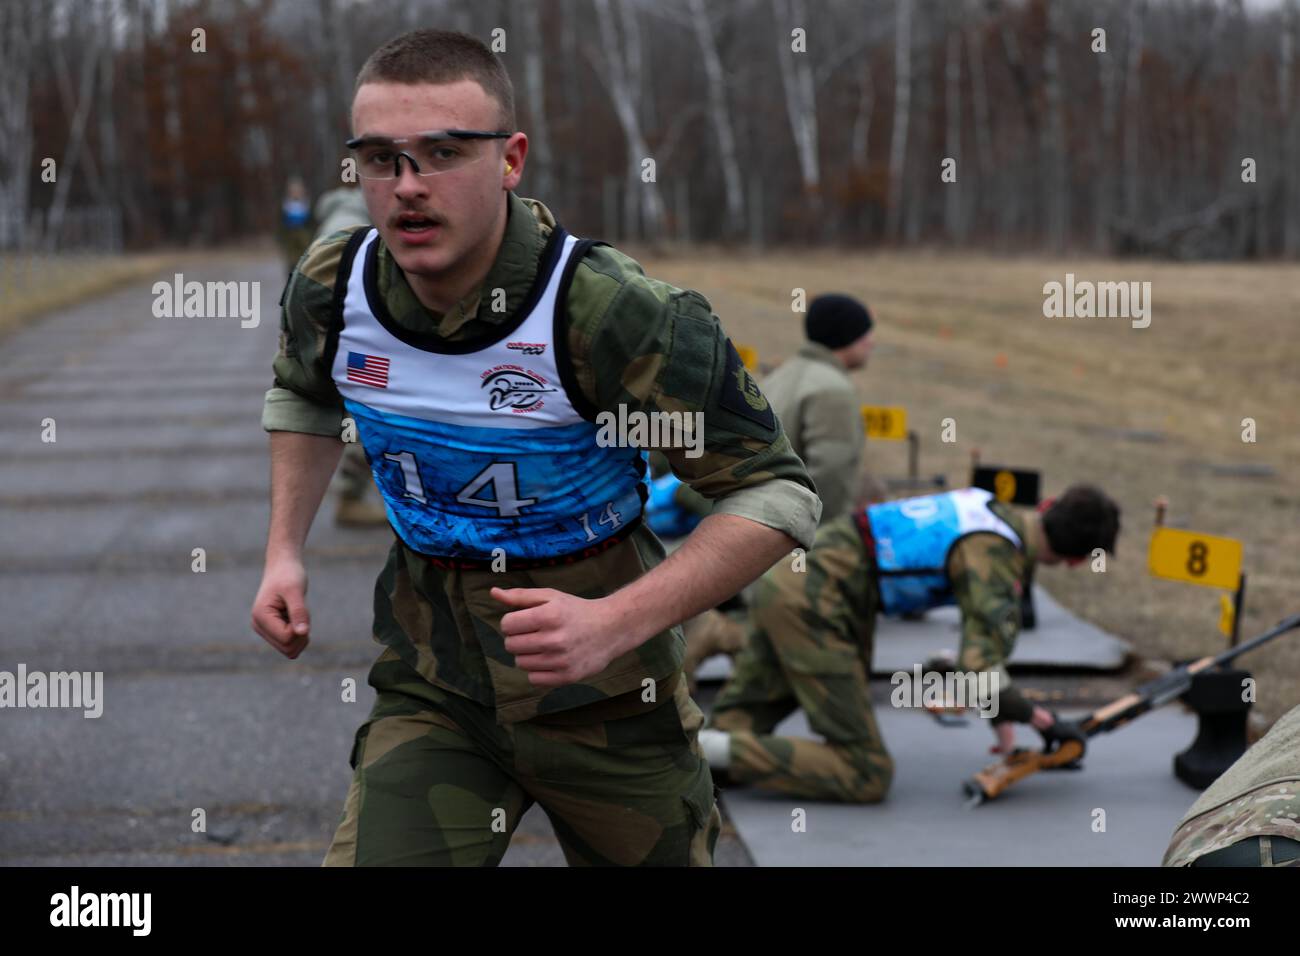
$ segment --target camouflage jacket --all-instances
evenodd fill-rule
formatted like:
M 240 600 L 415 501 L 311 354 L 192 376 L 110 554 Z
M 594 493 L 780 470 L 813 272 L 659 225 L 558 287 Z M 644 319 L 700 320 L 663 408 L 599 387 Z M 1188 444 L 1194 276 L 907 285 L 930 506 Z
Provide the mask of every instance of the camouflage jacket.
M 992 533 L 975 533 L 962 538 L 952 549 L 948 560 L 947 575 L 961 613 L 963 647 L 972 646 L 985 649 L 982 669 L 1001 665 L 1010 654 L 1020 630 L 1020 598 L 1041 546 L 1041 521 L 1038 516 L 997 501 L 990 504 L 995 513 L 1009 524 L 1021 539 L 1022 547 L 1018 548 L 1005 538 Z M 880 607 L 879 596 L 859 595 L 855 591 L 877 588 L 878 568 L 873 554 L 867 561 L 866 546 L 853 515 L 845 515 L 824 525 L 817 544 L 833 540 L 838 548 L 851 541 L 862 551 L 862 560 L 856 566 L 867 571 L 851 582 L 835 582 L 842 590 L 841 598 L 856 607 Z
M 763 380 L 762 387 L 787 432 L 792 448 L 805 464 L 823 503 L 823 522 L 828 521 L 852 509 L 862 461 L 865 438 L 857 390 L 844 368 L 829 349 L 818 343 L 806 342 L 795 355 L 784 362 Z
M 1299 705 L 1285 715 L 1194 802 L 1176 828 L 1162 862 L 1163 866 L 1187 866 L 1200 857 L 1250 837 L 1279 836 L 1300 841 L 1300 709 Z
M 597 410 L 703 412 L 703 455 L 691 459 L 682 447 L 663 450 L 675 474 L 713 502 L 713 512 L 741 516 L 782 531 L 807 548 L 814 535 L 821 508 L 812 483 L 761 392 L 747 372 L 704 297 L 647 277 L 636 262 L 608 246 L 593 247 L 575 272 L 568 299 L 570 357 L 582 397 Z M 681 665 L 685 644 L 679 626 L 660 633 L 585 682 L 554 689 L 535 689 L 504 648 L 498 622 L 506 609 L 489 596 L 490 587 L 547 587 L 588 598 L 603 597 L 643 575 L 665 557 L 661 542 L 643 525 L 618 545 L 576 564 L 523 571 L 439 570 L 395 540 L 374 592 L 374 639 L 391 648 L 432 683 L 496 709 L 499 722 L 507 723 L 639 692 L 644 680 L 673 678 Z M 341 398 L 323 361 L 337 268 L 350 229 L 315 242 L 285 291 L 274 387 L 265 396 L 263 428 L 340 437 L 344 413 Z M 381 242 L 377 284 L 390 313 L 401 326 L 452 341 L 480 338 L 513 318 L 537 277 L 540 253 L 556 221 L 542 204 L 510 195 L 506 236 L 482 287 L 440 317 L 423 308 Z M 478 304 L 495 298 L 502 289 L 507 308 L 499 313 Z
M 963 667 L 981 670 L 1002 666 L 1011 653 L 1021 628 L 1021 599 L 1041 546 L 1041 520 L 1037 513 L 1023 511 L 995 500 L 989 507 L 1021 537 L 1021 548 L 995 533 L 977 533 L 963 538 L 953 548 L 948 558 L 947 572 L 962 618 Z
M 959 540 L 948 557 L 947 574 L 961 617 L 962 637 L 957 667 L 963 671 L 998 671 L 1000 710 L 1010 718 L 1024 721 L 1032 705 L 1014 688 L 1005 664 L 1013 649 L 1021 627 L 1021 596 L 1042 545 L 1041 519 L 1036 513 L 1024 512 L 996 500 L 990 505 L 996 514 L 1008 523 L 1021 539 L 1021 547 L 994 533 L 974 533 Z M 869 555 L 853 515 L 845 515 L 821 527 L 817 545 L 855 546 L 863 557 L 852 566 L 866 571 L 847 581 L 834 581 L 837 591 L 827 602 L 867 610 L 873 620 L 859 622 L 859 639 L 869 642 L 874 634 L 874 614 L 880 603 L 875 555 Z

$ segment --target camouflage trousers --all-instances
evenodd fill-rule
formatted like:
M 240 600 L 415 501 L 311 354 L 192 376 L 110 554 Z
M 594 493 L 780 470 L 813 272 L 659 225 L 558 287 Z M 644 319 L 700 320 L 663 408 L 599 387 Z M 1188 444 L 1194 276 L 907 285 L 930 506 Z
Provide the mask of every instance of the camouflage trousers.
M 522 816 L 536 801 L 547 813 L 569 865 L 710 866 L 721 825 L 712 779 L 696 738 L 704 717 L 678 676 L 655 703 L 643 703 L 639 691 L 571 710 L 510 724 L 497 724 L 495 710 L 430 684 L 389 649 L 372 666 L 369 681 L 378 696 L 368 720 L 357 731 L 350 761 L 354 771 L 343 813 L 323 865 L 498 865 Z
M 747 644 L 735 659 L 733 675 L 716 699 L 708 726 L 731 733 L 728 775 L 733 781 L 808 799 L 867 803 L 882 801 L 892 781 L 893 764 L 876 725 L 869 694 L 868 677 L 877 600 L 869 557 L 851 525 L 833 524 L 820 529 L 813 550 L 806 555 L 806 570 L 798 570 L 791 559 L 784 559 L 760 579 L 751 604 Z M 822 741 L 776 736 L 771 731 L 798 706 Z

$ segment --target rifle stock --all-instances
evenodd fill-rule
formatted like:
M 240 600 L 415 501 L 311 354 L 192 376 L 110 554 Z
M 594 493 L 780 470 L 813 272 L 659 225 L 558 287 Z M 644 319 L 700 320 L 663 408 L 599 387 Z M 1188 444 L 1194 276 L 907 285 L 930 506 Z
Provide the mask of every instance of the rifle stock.
M 1285 619 L 1268 631 L 1217 655 L 1206 656 L 1178 667 L 1168 673 L 1148 682 L 1088 715 L 1079 726 L 1086 738 L 1119 728 L 1147 712 L 1165 704 L 1186 692 L 1196 674 L 1228 662 L 1290 630 L 1300 627 L 1300 614 Z M 1082 742 L 1066 740 L 1056 750 L 1039 752 L 1020 750 L 985 768 L 962 785 L 966 793 L 976 804 L 995 798 L 1016 782 L 1040 770 L 1067 766 L 1082 757 L 1085 748 Z

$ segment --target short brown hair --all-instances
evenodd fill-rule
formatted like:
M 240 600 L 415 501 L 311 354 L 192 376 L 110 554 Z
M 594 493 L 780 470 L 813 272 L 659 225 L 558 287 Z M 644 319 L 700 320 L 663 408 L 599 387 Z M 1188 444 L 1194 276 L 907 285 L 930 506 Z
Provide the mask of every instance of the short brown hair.
M 353 95 L 364 83 L 424 83 L 443 84 L 466 80 L 477 82 L 498 104 L 498 120 L 501 131 L 516 132 L 513 85 L 503 65 L 480 40 L 468 34 L 443 30 L 421 29 L 407 32 L 390 40 L 371 54 L 358 73 Z

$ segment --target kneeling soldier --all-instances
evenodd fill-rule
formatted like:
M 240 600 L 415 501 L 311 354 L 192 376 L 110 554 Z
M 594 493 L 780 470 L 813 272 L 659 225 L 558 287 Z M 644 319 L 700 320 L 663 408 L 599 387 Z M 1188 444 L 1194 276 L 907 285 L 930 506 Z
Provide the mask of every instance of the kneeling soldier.
M 804 568 L 785 560 L 761 577 L 750 613 L 748 642 L 736 660 L 733 676 L 720 693 L 700 742 L 717 778 L 812 799 L 875 803 L 885 797 L 894 768 L 873 717 L 868 684 L 876 612 L 894 615 L 955 603 L 961 608 L 962 634 L 957 669 L 997 674 L 996 753 L 1014 748 L 1014 722 L 1031 722 L 1048 740 L 1071 731 L 1047 709 L 1033 705 L 1013 686 L 1005 668 L 1020 628 L 1021 593 L 1035 565 L 1079 564 L 1098 547 L 1112 553 L 1119 528 L 1119 508 L 1097 488 L 1077 484 L 1033 513 L 1022 513 L 982 490 L 970 489 L 876 504 L 821 526 Z M 772 736 L 773 729 L 799 705 L 823 741 Z

